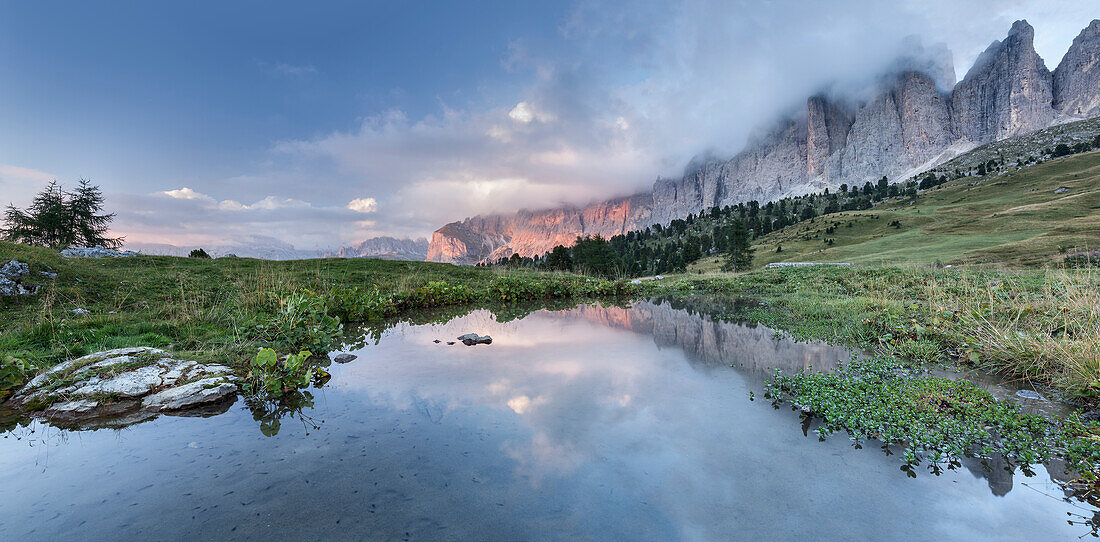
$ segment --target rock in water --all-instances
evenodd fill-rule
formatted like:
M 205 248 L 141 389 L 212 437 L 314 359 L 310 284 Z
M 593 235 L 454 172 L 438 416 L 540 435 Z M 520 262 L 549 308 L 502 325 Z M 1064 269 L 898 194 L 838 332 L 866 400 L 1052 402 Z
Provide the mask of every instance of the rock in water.
M 467 346 L 471 346 L 479 344 L 492 344 L 492 339 L 489 335 L 484 336 L 480 336 L 474 332 L 457 337 L 457 339 Z
M 1016 392 L 1015 395 L 1022 398 L 1030 400 L 1042 400 L 1045 398 L 1040 394 L 1033 390 L 1021 389 Z
M 333 359 L 336 363 L 343 364 L 348 363 L 358 358 L 356 355 L 347 353 L 343 353 L 336 355 Z
M 107 417 L 138 414 L 131 419 L 140 420 L 155 416 L 155 412 L 181 410 L 207 405 L 234 397 L 237 392 L 236 378 L 229 367 L 173 358 L 169 352 L 149 347 L 135 347 L 99 352 L 64 362 L 38 375 L 14 395 L 7 404 L 18 409 L 46 406 L 34 414 L 53 420 L 77 425 Z

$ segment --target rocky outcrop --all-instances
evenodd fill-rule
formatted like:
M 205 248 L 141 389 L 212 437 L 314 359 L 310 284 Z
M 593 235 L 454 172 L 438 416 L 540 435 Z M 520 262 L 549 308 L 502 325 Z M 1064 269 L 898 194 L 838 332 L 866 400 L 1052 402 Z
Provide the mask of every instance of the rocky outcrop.
M 325 257 L 354 258 L 374 258 L 392 260 L 400 260 L 421 261 L 427 258 L 429 243 L 428 239 L 398 239 L 393 237 L 383 236 L 365 240 L 355 245 L 344 247 L 325 255 Z
M 101 246 L 95 247 L 75 247 L 64 249 L 60 252 L 61 256 L 72 258 L 78 257 L 85 258 L 122 257 L 136 256 L 138 253 L 131 251 L 121 251 L 112 249 L 108 249 Z
M 177 359 L 165 351 L 144 346 L 105 351 L 66 361 L 38 375 L 15 394 L 5 405 L 12 408 L 32 410 L 34 415 L 65 424 L 84 425 L 105 419 L 122 417 L 131 422 L 154 417 L 158 412 L 190 409 L 224 401 L 237 395 L 236 378 L 226 366 Z
M 1095 20 L 1075 38 L 1071 46 L 1053 73 L 1053 107 L 1067 115 L 1084 118 L 1100 115 L 1100 39 L 1100 19 Z
M 1025 20 L 1014 23 L 1005 41 L 994 41 L 978 58 L 964 79 L 955 88 L 952 95 L 952 113 L 957 135 L 977 143 L 998 140 L 1047 127 L 1054 120 L 1052 76 L 1033 47 L 1034 30 Z
M 38 292 L 40 286 L 24 284 L 23 279 L 30 273 L 29 264 L 15 260 L 11 260 L 0 267 L 0 296 L 16 296 L 31 295 Z
M 755 200 L 761 203 L 848 185 L 857 186 L 886 177 L 892 182 L 903 181 L 983 144 L 1047 128 L 1055 122 L 1056 106 L 1067 116 L 1100 116 L 1100 21 L 1094 21 L 1077 39 L 1053 76 L 1033 48 L 1033 28 L 1025 21 L 1017 21 L 1003 41 L 994 41 L 957 85 L 950 54 L 944 46 L 924 47 L 916 40 L 907 41 L 897 60 L 873 87 L 855 96 L 820 94 L 812 97 L 801 107 L 752 136 L 743 151 L 726 160 L 707 155 L 693 159 L 678 178 L 658 178 L 650 191 L 627 199 L 636 203 L 621 209 L 622 199 L 578 209 L 570 207 L 466 219 L 436 230 L 429 247 L 428 260 L 473 263 L 518 253 L 524 256 L 541 255 L 557 244 L 569 245 L 577 235 L 596 233 L 607 236 L 706 211 L 710 208 Z M 613 210 L 614 219 L 585 218 L 585 213 L 597 209 Z

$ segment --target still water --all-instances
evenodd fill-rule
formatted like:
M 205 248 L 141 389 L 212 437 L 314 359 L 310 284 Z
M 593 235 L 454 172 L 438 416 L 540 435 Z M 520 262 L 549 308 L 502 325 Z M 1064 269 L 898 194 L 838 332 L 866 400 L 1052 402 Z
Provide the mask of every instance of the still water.
M 399 324 L 353 352 L 359 359 L 345 365 L 331 365 L 332 381 L 313 392 L 315 406 L 283 421 L 276 436 L 264 437 L 243 401 L 214 417 L 164 417 L 118 430 L 66 431 L 38 424 L 17 427 L 0 439 L 0 540 L 259 540 L 298 539 L 353 540 L 740 540 L 1071 540 L 1089 531 L 1075 521 L 1093 512 L 1068 501 L 1041 466 L 1032 477 L 975 464 L 937 476 L 906 477 L 898 459 L 870 445 L 858 450 L 841 434 L 820 442 L 789 408 L 774 409 L 763 397 L 763 381 L 774 369 L 828 368 L 850 353 L 826 344 L 786 341 L 765 327 L 724 321 L 669 301 L 642 301 L 627 307 L 585 305 L 564 311 L 540 311 L 505 323 L 484 309 L 436 325 Z M 470 331 L 493 336 L 493 344 L 468 347 L 444 343 Z

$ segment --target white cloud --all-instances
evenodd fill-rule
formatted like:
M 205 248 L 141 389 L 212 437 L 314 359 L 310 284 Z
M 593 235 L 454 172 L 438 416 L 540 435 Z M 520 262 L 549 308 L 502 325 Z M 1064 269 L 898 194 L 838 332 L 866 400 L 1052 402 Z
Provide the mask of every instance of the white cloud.
M 57 178 L 53 175 L 36 169 L 12 165 L 0 164 L 0 186 L 3 190 L 0 196 L 0 204 L 14 204 L 18 206 L 23 206 L 29 203 L 42 186 Z
M 44 184 L 56 178 L 55 176 L 35 169 L 10 165 L 0 164 L 0 182 L 8 182 L 27 181 Z
M 196 191 L 187 187 L 182 187 L 178 189 L 163 191 L 161 193 L 175 199 L 191 200 L 195 200 L 214 203 L 215 202 L 214 198 Z
M 955 52 L 956 70 L 960 78 L 974 57 L 993 40 L 1003 38 L 1015 18 L 1027 18 L 1036 28 L 1036 47 L 1052 69 L 1074 36 L 1096 15 L 1088 2 L 956 0 L 854 0 L 743 2 L 688 0 L 624 5 L 610 0 L 580 0 L 562 25 L 558 39 L 511 41 L 500 64 L 517 86 L 485 100 L 443 104 L 433 113 L 409 114 L 394 107 L 366 115 L 355 128 L 276 142 L 265 170 L 217 184 L 188 184 L 204 191 L 227 190 L 232 199 L 217 199 L 186 187 L 164 192 L 157 200 L 160 204 L 188 202 L 178 214 L 182 228 L 192 233 L 213 228 L 259 232 L 283 231 L 297 243 L 373 232 L 399 235 L 425 235 L 447 222 L 482 213 L 573 204 L 649 189 L 656 175 L 676 176 L 695 154 L 712 150 L 728 155 L 740 149 L 753 131 L 779 114 L 804 105 L 806 97 L 835 83 L 864 84 L 891 61 L 905 36 L 917 33 L 929 44 L 943 40 Z M 300 77 L 318 72 L 312 65 L 263 64 L 269 73 Z M 0 165 L 0 182 L 8 175 Z
M 354 211 L 362 213 L 371 213 L 377 210 L 377 202 L 374 198 L 368 197 L 366 198 L 358 198 L 354 199 L 348 203 L 347 208 Z

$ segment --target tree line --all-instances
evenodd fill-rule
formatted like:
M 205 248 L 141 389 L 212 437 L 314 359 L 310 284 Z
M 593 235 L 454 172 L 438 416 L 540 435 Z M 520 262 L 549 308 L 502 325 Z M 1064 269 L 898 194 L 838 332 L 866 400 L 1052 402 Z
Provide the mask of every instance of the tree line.
M 102 213 L 104 199 L 99 187 L 82 178 L 73 191 L 67 191 L 57 181 L 52 181 L 35 196 L 28 208 L 21 209 L 12 204 L 7 205 L 0 231 L 0 237 L 7 241 L 60 249 L 76 246 L 120 248 L 124 238 L 108 236 L 108 229 L 115 215 Z

